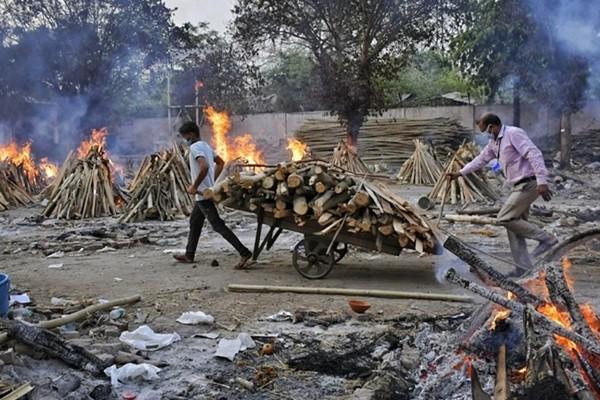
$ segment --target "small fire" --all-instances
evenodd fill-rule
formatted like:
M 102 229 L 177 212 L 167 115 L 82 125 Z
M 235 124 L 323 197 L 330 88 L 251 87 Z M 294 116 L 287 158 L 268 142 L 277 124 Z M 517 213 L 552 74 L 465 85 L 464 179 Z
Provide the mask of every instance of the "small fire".
M 212 144 L 217 154 L 226 161 L 234 160 L 240 157 L 250 164 L 264 164 L 265 162 L 261 151 L 259 151 L 251 135 L 247 134 L 234 138 L 232 142 L 227 136 L 231 128 L 231 121 L 229 115 L 225 112 L 218 112 L 211 105 L 205 109 L 206 116 L 210 124 L 213 133 Z
M 52 178 L 56 177 L 58 173 L 58 169 L 57 165 L 49 161 L 48 158 L 42 158 L 39 163 L 39 168 L 43 171 L 46 178 Z
M 292 155 L 292 161 L 298 161 L 302 160 L 305 156 L 307 152 L 307 145 L 301 141 L 292 137 L 288 142 L 287 149 L 291 151 Z
M 538 307 L 537 311 L 543 314 L 550 319 L 564 327 L 571 329 L 571 320 L 568 312 L 564 312 L 559 310 L 555 305 L 546 303 L 542 306 Z M 577 345 L 570 340 L 557 335 L 554 335 L 556 342 L 564 348 L 573 351 L 577 350 Z
M 80 158 L 85 158 L 89 153 L 94 148 L 102 150 L 106 147 L 106 138 L 108 134 L 107 128 L 103 128 L 98 130 L 95 129 L 92 131 L 90 139 L 82 141 L 77 151 Z
M 491 330 L 496 330 L 498 326 L 499 323 L 505 320 L 510 316 L 511 312 L 510 310 L 501 310 L 496 313 L 493 318 L 490 326 Z
M 28 142 L 21 146 L 19 146 L 16 142 L 12 142 L 7 145 L 0 145 L 0 162 L 9 162 L 17 166 L 21 166 L 25 172 L 28 179 L 33 181 L 39 174 L 32 156 L 31 149 L 32 142 Z
M 574 279 L 571 275 L 570 270 L 572 266 L 572 264 L 571 260 L 566 257 L 562 258 L 562 265 L 565 278 L 567 285 L 570 290 L 574 290 Z

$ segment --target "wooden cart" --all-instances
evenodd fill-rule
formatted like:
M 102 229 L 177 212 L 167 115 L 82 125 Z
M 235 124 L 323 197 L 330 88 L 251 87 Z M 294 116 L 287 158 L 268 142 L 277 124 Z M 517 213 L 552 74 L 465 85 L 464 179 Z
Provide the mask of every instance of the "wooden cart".
M 348 245 L 371 250 L 378 250 L 384 253 L 398 255 L 403 251 L 398 242 L 390 237 L 381 236 L 379 246 L 376 238 L 365 232 L 353 234 L 343 231 L 338 234 L 334 241 L 334 233 L 323 235 L 318 234 L 323 228 L 314 220 L 309 220 L 302 226 L 298 226 L 291 217 L 280 219 L 276 219 L 269 213 L 260 208 L 257 214 L 257 227 L 253 255 L 255 261 L 264 249 L 270 250 L 282 232 L 286 230 L 297 232 L 304 235 L 304 239 L 297 243 L 294 248 L 292 261 L 295 269 L 304 277 L 310 279 L 318 279 L 323 278 L 329 274 L 336 263 L 342 260 L 348 251 Z M 270 226 L 264 238 L 262 238 L 263 225 Z M 252 212 L 243 209 L 239 211 Z

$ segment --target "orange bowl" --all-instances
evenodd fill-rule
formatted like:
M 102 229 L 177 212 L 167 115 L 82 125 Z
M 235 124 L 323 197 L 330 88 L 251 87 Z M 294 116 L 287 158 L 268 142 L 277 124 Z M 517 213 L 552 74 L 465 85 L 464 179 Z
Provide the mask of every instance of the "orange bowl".
M 348 303 L 351 309 L 355 312 L 361 314 L 367 311 L 371 306 L 370 304 L 364 301 L 358 300 L 349 300 Z

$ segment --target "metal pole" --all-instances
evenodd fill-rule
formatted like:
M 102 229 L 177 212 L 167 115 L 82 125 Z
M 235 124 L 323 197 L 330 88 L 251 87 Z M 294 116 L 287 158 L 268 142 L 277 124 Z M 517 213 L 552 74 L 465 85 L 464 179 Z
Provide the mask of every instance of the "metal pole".
M 171 81 L 170 70 L 168 70 L 167 73 L 167 101 L 168 117 L 168 121 L 169 131 L 171 134 L 172 128 L 173 130 L 172 120 L 171 99 Z
M 197 81 L 196 80 L 195 87 L 195 96 L 196 118 L 195 116 L 196 123 L 199 127 L 200 123 L 200 118 L 199 95 L 199 89 Z

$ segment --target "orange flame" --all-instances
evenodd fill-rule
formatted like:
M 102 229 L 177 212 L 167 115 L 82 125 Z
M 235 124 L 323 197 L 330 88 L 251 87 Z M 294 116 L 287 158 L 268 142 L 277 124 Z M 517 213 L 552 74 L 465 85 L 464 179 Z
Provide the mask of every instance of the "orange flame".
M 41 169 L 46 177 L 47 178 L 52 178 L 56 177 L 58 173 L 58 169 L 57 165 L 49 161 L 48 158 L 42 158 L 39 163 L 39 165 Z
M 572 264 L 571 260 L 566 257 L 565 257 L 563 258 L 562 259 L 562 265 L 565 278 L 567 285 L 570 290 L 574 290 L 574 283 L 575 281 L 570 272 L 570 270 L 572 266 Z
M 89 153 L 92 149 L 103 150 L 106 146 L 106 138 L 108 134 L 107 128 L 103 128 L 98 130 L 95 129 L 92 131 L 90 139 L 82 141 L 77 151 L 80 158 L 85 158 Z
M 31 141 L 19 146 L 16 142 L 12 142 L 7 145 L 3 146 L 0 145 L 0 162 L 9 162 L 17 166 L 21 166 L 30 180 L 34 180 L 39 174 L 31 153 Z
M 492 330 L 496 330 L 500 322 L 505 320 L 510 316 L 511 312 L 510 310 L 501 310 L 496 313 L 493 318 L 490 325 L 490 329 Z
M 298 161 L 302 160 L 305 156 L 307 151 L 307 145 L 299 140 L 291 137 L 288 141 L 287 149 L 291 151 L 292 155 L 292 161 Z
M 264 164 L 265 162 L 261 151 L 259 151 L 251 135 L 247 134 L 234 138 L 232 142 L 227 136 L 231 128 L 231 121 L 227 112 L 218 112 L 211 105 L 205 109 L 205 113 L 211 127 L 213 133 L 212 140 L 212 144 L 217 154 L 226 161 L 234 160 L 240 157 L 250 164 Z
M 558 309 L 555 305 L 548 303 L 538 307 L 537 311 L 543 314 L 550 319 L 564 327 L 571 328 L 571 320 L 568 312 L 562 311 Z M 570 340 L 554 334 L 555 341 L 564 348 L 573 351 L 577 350 L 577 345 Z

